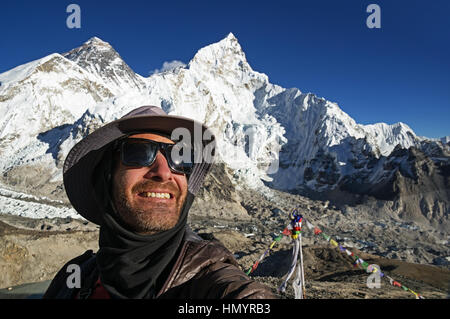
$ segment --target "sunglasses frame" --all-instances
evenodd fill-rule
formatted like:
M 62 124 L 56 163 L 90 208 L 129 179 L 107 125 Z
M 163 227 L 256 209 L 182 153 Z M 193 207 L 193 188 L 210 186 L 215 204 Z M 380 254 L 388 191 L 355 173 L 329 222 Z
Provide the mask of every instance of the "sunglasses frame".
M 176 144 L 167 143 L 154 141 L 149 139 L 129 137 L 131 135 L 137 134 L 133 133 L 126 136 L 118 140 L 116 146 L 115 144 L 115 149 L 120 152 L 120 158 L 121 162 L 124 166 L 131 167 L 147 167 L 153 165 L 156 159 L 158 150 L 164 156 L 171 171 L 178 174 L 184 174 L 188 176 L 192 173 L 194 162 L 188 170 L 182 170 L 175 167 L 171 158 L 171 149 L 168 148 L 175 146 Z M 141 165 L 137 163 L 131 163 L 127 162 L 124 158 L 124 145 L 131 140 L 144 142 L 140 144 L 152 144 L 157 146 L 154 156 L 151 162 L 145 164 L 147 165 Z

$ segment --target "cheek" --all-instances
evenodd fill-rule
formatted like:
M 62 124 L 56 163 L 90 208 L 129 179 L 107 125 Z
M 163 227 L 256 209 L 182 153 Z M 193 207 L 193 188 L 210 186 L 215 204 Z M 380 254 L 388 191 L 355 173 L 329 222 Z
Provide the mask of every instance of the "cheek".
M 186 176 L 182 175 L 174 175 L 174 179 L 176 183 L 181 191 L 182 194 L 186 194 L 187 192 L 188 184 Z
M 129 170 L 124 170 L 118 169 L 113 176 L 114 189 L 116 193 L 125 193 L 130 192 L 131 186 L 133 185 L 134 181 L 133 175 L 132 173 L 131 175 Z

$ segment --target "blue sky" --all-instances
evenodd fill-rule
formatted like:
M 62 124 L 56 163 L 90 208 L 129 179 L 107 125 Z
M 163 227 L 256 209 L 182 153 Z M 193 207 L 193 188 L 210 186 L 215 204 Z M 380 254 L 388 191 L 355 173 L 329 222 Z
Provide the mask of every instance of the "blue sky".
M 241 0 L 217 1 L 213 0 L 167 1 L 9 1 L 0 3 L 0 73 L 54 52 L 65 52 L 96 36 L 110 43 L 135 72 L 147 77 L 152 70 L 159 69 L 165 61 L 179 60 L 187 63 L 201 47 L 219 41 L 231 32 L 237 37 L 253 69 L 268 75 L 270 82 L 287 88 L 294 87 L 338 103 L 341 108 L 359 123 L 366 124 L 378 122 L 395 123 L 400 121 L 409 125 L 418 135 L 432 137 L 450 136 L 450 0 L 430 1 L 328 0 L 293 1 L 277 0 L 267 1 Z M 81 29 L 69 29 L 66 25 L 66 8 L 73 2 L 81 7 Z M 372 3 L 378 4 L 381 10 L 381 29 L 370 29 L 366 26 L 367 6 Z

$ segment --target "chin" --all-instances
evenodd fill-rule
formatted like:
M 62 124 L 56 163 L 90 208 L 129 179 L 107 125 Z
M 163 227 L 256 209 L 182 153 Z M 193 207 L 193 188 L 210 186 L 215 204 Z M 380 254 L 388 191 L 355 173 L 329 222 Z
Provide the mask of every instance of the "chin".
M 168 230 L 174 227 L 177 223 L 179 219 L 178 214 L 174 215 L 174 214 L 167 213 L 167 209 L 165 212 L 157 213 L 159 212 L 146 213 L 128 214 L 127 216 L 123 216 L 123 218 L 126 223 L 130 228 L 132 230 L 137 233 L 157 233 Z

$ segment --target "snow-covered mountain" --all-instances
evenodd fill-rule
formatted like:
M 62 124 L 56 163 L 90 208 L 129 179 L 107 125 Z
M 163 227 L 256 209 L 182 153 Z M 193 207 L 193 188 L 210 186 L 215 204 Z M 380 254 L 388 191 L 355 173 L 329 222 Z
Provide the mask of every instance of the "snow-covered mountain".
M 82 68 L 93 74 L 104 81 L 110 88 L 114 88 L 115 95 L 116 95 L 129 89 L 145 88 L 145 79 L 136 73 L 125 63 L 117 52 L 113 49 L 109 43 L 103 41 L 97 37 L 93 37 L 81 46 L 63 54 L 64 57 L 74 62 Z
M 121 116 L 136 107 L 143 105 L 158 105 L 170 114 L 187 116 L 203 122 L 213 130 L 218 138 L 219 161 L 224 162 L 233 172 L 233 180 L 237 188 L 252 188 L 263 192 L 269 186 L 277 189 L 294 191 L 307 190 L 324 193 L 337 190 L 352 192 L 364 192 L 376 196 L 386 191 L 383 186 L 393 184 L 398 172 L 410 172 L 414 176 L 411 167 L 415 165 L 401 150 L 413 149 L 430 160 L 429 167 L 449 167 L 449 146 L 441 142 L 419 137 L 404 123 L 359 125 L 335 103 L 295 88 L 287 89 L 269 82 L 267 75 L 252 70 L 237 39 L 231 33 L 220 41 L 200 49 L 187 66 L 152 75 L 146 78 L 135 73 L 109 44 L 95 37 L 81 46 L 63 54 L 55 53 L 41 59 L 17 67 L 0 75 L 0 166 L 3 172 L 2 182 L 14 188 L 39 188 L 36 192 L 42 195 L 56 194 L 62 183 L 61 168 L 63 159 L 75 143 L 98 127 Z M 447 202 L 443 209 L 449 211 Z

